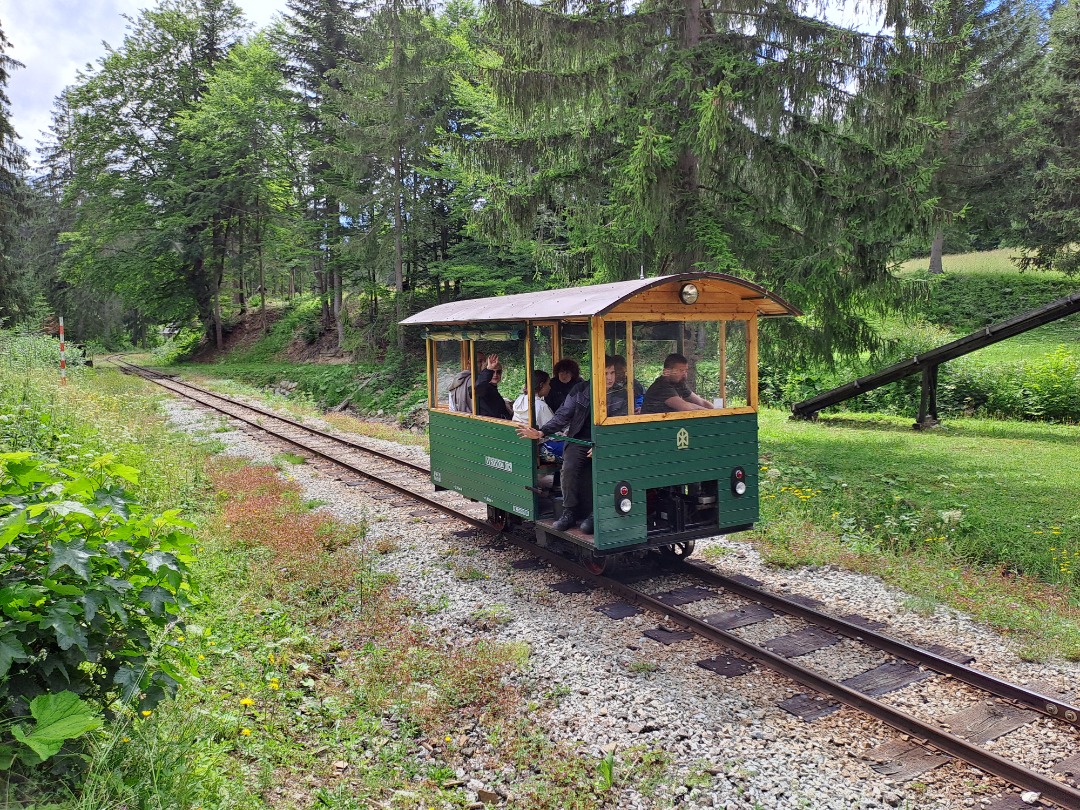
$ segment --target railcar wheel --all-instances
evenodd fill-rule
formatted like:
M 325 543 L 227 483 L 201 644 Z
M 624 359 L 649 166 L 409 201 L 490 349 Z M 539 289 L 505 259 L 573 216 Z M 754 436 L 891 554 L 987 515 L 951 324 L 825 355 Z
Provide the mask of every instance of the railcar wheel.
M 675 543 L 669 546 L 662 547 L 660 551 L 662 558 L 666 560 L 682 560 L 691 556 L 695 548 L 695 540 L 687 540 Z
M 582 564 L 591 574 L 599 576 L 605 573 L 609 566 L 611 559 L 611 555 L 597 555 L 594 553 L 583 554 L 581 560 Z
M 501 533 L 507 528 L 509 522 L 507 512 L 489 505 L 487 508 L 487 521 L 492 528 Z

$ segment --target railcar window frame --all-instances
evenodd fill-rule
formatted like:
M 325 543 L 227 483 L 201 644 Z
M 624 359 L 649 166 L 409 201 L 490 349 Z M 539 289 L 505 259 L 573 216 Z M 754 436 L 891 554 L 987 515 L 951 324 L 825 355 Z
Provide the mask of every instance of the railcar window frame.
M 627 375 L 628 395 L 631 402 L 634 376 L 634 359 L 633 330 L 635 324 L 654 323 L 670 323 L 717 322 L 721 324 L 720 335 L 724 338 L 717 348 L 717 356 L 720 361 L 720 380 L 726 381 L 727 371 L 725 364 L 727 343 L 728 323 L 737 321 L 745 324 L 746 392 L 746 405 L 728 407 L 725 395 L 725 407 L 720 408 L 653 414 L 633 414 L 614 416 L 607 416 L 606 390 L 602 375 L 593 374 L 594 425 L 634 424 L 661 421 L 727 416 L 737 414 L 756 413 L 758 409 L 757 374 L 757 313 L 728 311 L 701 313 L 692 312 L 652 313 L 646 318 L 618 315 L 608 318 L 597 316 L 592 317 L 594 365 L 603 364 L 606 351 L 606 324 L 611 323 L 626 323 Z

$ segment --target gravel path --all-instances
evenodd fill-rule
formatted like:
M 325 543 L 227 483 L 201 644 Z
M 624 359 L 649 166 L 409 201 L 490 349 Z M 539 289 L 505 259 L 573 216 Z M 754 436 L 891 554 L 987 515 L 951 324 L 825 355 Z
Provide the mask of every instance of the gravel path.
M 530 645 L 529 665 L 514 678 L 527 693 L 555 700 L 555 709 L 533 717 L 552 738 L 574 744 L 596 758 L 634 748 L 667 751 L 674 763 L 667 779 L 647 796 L 625 788 L 613 805 L 621 808 L 716 807 L 728 810 L 774 809 L 935 808 L 983 807 L 1002 791 L 1001 784 L 955 762 L 900 785 L 872 770 L 862 754 L 898 735 L 882 724 L 847 708 L 808 724 L 775 706 L 801 690 L 772 672 L 756 670 L 741 678 L 723 679 L 694 664 L 718 652 L 700 639 L 665 647 L 641 634 L 658 624 L 655 617 L 643 614 L 615 622 L 594 609 L 613 598 L 590 594 L 562 595 L 547 587 L 563 577 L 547 569 L 521 571 L 510 566 L 522 553 L 482 549 L 477 541 L 452 535 L 462 525 L 399 517 L 402 513 L 300 465 L 287 470 L 311 499 L 319 499 L 341 521 L 367 523 L 370 538 L 387 538 L 398 547 L 382 561 L 418 602 L 444 606 L 424 619 L 438 632 L 450 638 L 484 637 Z M 712 545 L 728 549 L 717 565 L 727 573 L 743 573 L 765 582 L 767 587 L 818 598 L 837 614 L 855 612 L 889 623 L 886 632 L 930 644 L 939 643 L 976 655 L 975 666 L 1019 683 L 1036 682 L 1071 691 L 1080 680 L 1080 665 L 1064 663 L 1025 664 L 1017 656 L 1018 647 L 955 611 L 938 606 L 933 616 L 918 615 L 905 606 L 906 595 L 874 578 L 829 567 L 779 571 L 767 567 L 749 544 L 719 538 L 698 542 L 698 555 Z M 181 429 L 210 435 L 225 444 L 227 453 L 269 463 L 278 452 L 237 431 L 214 433 L 222 419 L 170 399 L 165 406 L 172 422 Z M 457 774 L 474 790 L 483 787 L 513 792 L 513 774 L 486 768 L 483 739 L 464 741 L 476 753 Z M 857 650 L 842 656 L 843 644 L 814 654 L 840 675 L 880 663 L 873 653 Z M 907 687 L 890 700 L 916 714 L 930 693 L 956 689 L 940 679 Z M 358 441 L 414 459 L 427 460 L 424 451 L 358 435 Z M 1010 734 L 993 743 L 1003 753 L 1015 754 Z M 949 696 L 959 710 L 969 703 L 963 692 Z M 691 609 L 698 613 L 723 609 L 712 601 Z M 744 636 L 766 632 L 758 625 L 742 629 Z M 773 620 L 766 636 L 774 636 L 784 620 Z M 1027 746 L 1046 745 L 1029 734 Z

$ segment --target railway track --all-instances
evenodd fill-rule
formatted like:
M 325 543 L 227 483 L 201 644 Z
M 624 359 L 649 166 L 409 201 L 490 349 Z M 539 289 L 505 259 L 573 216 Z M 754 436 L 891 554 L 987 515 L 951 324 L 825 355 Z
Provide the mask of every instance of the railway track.
M 617 595 L 620 600 L 601 609 L 615 620 L 643 609 L 661 615 L 664 626 L 645 633 L 661 643 L 672 643 L 693 634 L 719 644 L 723 652 L 698 664 L 722 677 L 735 677 L 762 665 L 811 690 L 779 704 L 786 710 L 810 722 L 846 704 L 899 730 L 902 738 L 881 748 L 878 770 L 899 780 L 910 779 L 954 757 L 1026 791 L 1023 804 L 1002 802 L 1001 807 L 1053 805 L 1080 810 L 1080 752 L 1060 761 L 1029 766 L 1011 760 L 985 746 L 1003 735 L 1050 722 L 1071 740 L 1072 751 L 1080 750 L 1080 709 L 1065 697 L 1013 684 L 966 665 L 972 659 L 956 651 L 921 647 L 884 633 L 879 624 L 858 615 L 839 617 L 826 613 L 806 597 L 773 594 L 748 577 L 723 575 L 708 565 L 689 561 L 670 562 L 661 569 L 643 567 L 599 576 L 520 532 L 504 532 L 503 539 L 584 584 Z M 435 492 L 425 467 L 303 423 L 117 359 L 117 365 L 194 402 L 228 416 L 281 443 L 398 496 L 450 516 L 482 531 L 495 533 L 484 508 L 451 492 Z M 976 691 L 980 698 L 957 716 L 923 720 L 889 704 L 883 697 L 937 677 Z M 793 659 L 842 644 L 869 647 L 882 657 L 880 666 L 839 680 Z M 744 631 L 778 617 L 786 617 L 801 624 L 801 629 L 755 643 Z M 727 610 L 705 614 L 700 608 L 727 600 Z M 678 576 L 681 586 L 656 585 Z

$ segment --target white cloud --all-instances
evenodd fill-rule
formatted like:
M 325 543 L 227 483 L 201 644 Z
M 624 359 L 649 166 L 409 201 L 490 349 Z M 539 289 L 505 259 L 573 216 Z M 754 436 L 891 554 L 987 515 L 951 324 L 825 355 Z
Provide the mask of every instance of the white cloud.
M 11 122 L 20 135 L 23 146 L 32 151 L 50 126 L 52 103 L 64 88 L 74 82 L 78 71 L 104 55 L 103 41 L 116 48 L 122 44 L 128 24 L 123 15 L 136 17 L 141 8 L 154 6 L 148 0 L 17 0 L 0 10 L 0 26 L 11 45 L 6 54 L 26 65 L 21 69 L 13 70 L 9 76 L 7 94 L 11 101 Z M 266 26 L 278 11 L 284 10 L 286 0 L 236 0 L 256 27 Z

